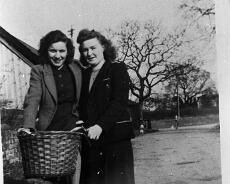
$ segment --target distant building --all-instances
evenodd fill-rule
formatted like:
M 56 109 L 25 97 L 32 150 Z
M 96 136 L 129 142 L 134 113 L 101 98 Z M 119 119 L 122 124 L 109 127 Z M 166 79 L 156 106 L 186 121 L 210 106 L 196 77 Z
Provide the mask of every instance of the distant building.
M 32 47 L 24 42 L 16 38 L 9 33 L 0 26 L 0 101 L 2 105 L 4 101 L 11 101 L 13 102 L 0 108 L 22 108 L 22 103 L 23 105 L 24 98 L 29 86 L 30 71 L 32 66 L 39 63 L 37 50 Z

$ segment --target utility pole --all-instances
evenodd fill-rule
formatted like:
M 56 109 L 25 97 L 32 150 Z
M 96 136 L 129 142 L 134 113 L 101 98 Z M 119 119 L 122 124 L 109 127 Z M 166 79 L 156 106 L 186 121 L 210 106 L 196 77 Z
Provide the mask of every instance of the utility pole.
M 73 37 L 73 34 L 75 29 L 72 28 L 72 24 L 70 30 L 68 30 L 68 31 L 72 40 Z
M 178 77 L 176 77 L 177 79 L 177 115 L 179 119 L 180 117 L 180 103 L 179 94 L 179 90 Z
M 183 72 L 183 67 L 181 66 L 180 65 L 178 69 L 180 70 L 178 72 L 180 73 L 176 73 L 176 81 L 177 87 L 176 85 L 177 91 L 177 115 L 179 119 L 180 117 L 180 102 L 179 91 L 179 87 L 180 77 L 178 77 L 182 74 L 183 76 L 184 70 Z

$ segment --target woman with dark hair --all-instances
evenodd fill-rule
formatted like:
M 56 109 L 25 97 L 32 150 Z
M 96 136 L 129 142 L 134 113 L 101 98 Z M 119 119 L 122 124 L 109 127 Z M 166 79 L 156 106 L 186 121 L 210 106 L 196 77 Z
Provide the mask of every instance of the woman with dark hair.
M 79 34 L 76 42 L 80 44 L 79 48 L 80 54 L 80 61 L 88 66 L 83 72 L 82 88 L 79 107 L 80 107 L 80 117 L 88 131 L 88 137 L 90 141 L 83 140 L 82 153 L 82 162 L 80 182 L 82 184 L 134 184 L 133 151 L 130 139 L 134 137 L 132 122 L 129 114 L 127 110 L 129 90 L 129 83 L 130 79 L 126 67 L 124 63 L 115 62 L 116 55 L 116 51 L 110 40 L 106 39 L 101 33 L 93 30 L 84 29 L 79 32 Z
M 29 133 L 31 130 L 48 131 L 66 131 L 71 130 L 76 127 L 76 123 L 79 120 L 78 105 L 80 95 L 81 83 L 81 71 L 78 62 L 73 59 L 74 55 L 74 47 L 71 39 L 68 38 L 65 34 L 58 30 L 50 32 L 41 39 L 40 42 L 39 54 L 42 64 L 34 66 L 31 71 L 30 86 L 24 101 L 24 121 L 23 127 L 18 131 L 25 131 Z M 79 183 L 79 167 L 72 179 L 72 183 L 75 184 Z M 66 183 L 65 179 L 62 178 L 59 182 L 60 184 Z M 52 182 L 58 182 L 56 178 L 52 178 Z

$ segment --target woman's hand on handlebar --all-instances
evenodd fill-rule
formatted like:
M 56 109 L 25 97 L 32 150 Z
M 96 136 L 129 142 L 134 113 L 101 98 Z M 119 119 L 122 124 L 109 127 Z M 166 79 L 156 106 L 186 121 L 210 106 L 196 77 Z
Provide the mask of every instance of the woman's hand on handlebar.
M 17 132 L 20 133 L 32 134 L 31 128 L 19 128 Z
M 83 128 L 81 127 L 76 127 L 71 130 L 69 131 L 72 132 L 77 131 Z
M 72 132 L 77 131 L 85 128 L 83 126 L 84 122 L 81 120 L 77 120 L 79 121 L 75 121 L 77 122 L 75 123 L 77 127 L 74 128 L 70 131 Z M 80 125 L 81 125 L 81 126 L 80 127 Z

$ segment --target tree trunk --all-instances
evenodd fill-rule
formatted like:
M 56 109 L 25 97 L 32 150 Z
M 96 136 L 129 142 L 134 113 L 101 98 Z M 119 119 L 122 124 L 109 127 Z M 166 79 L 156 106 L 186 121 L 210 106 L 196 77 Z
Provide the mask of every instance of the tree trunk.
M 146 125 L 146 120 L 147 122 L 147 129 L 152 129 L 151 122 L 152 121 L 144 119 L 143 112 L 143 102 L 140 102 L 139 104 L 140 118 L 140 126 L 141 124 Z
M 144 123 L 143 122 L 143 102 L 140 102 L 139 105 L 140 119 L 140 124 Z

